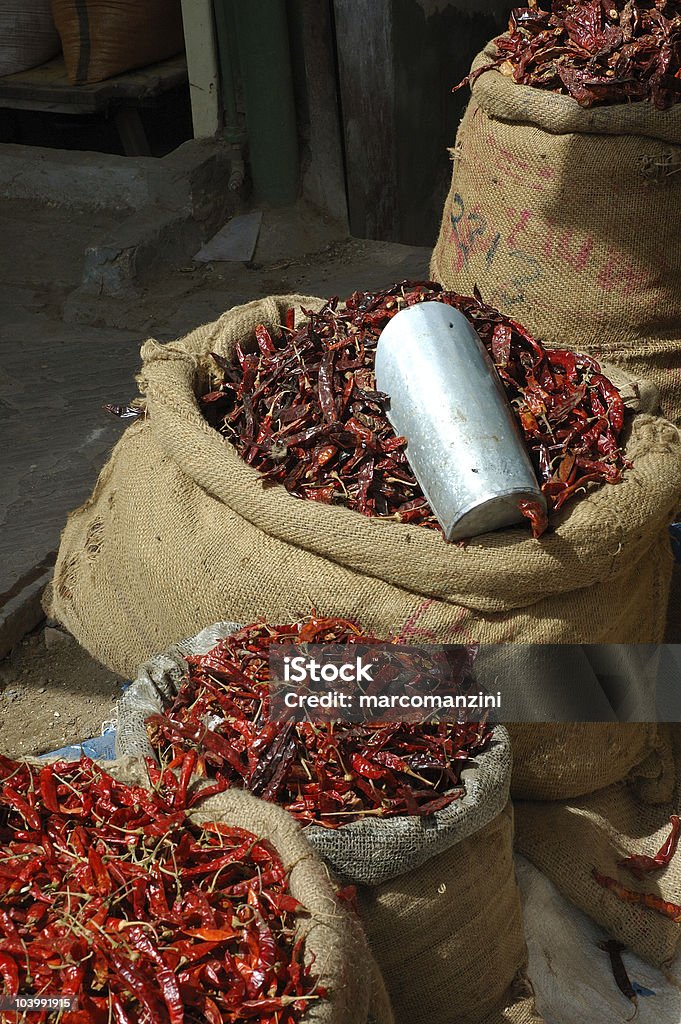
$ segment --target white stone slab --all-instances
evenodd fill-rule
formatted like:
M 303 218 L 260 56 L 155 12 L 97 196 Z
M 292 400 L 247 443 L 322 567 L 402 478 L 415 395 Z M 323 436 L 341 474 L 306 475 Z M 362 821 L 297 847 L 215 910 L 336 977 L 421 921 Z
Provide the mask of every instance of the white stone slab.
M 195 262 L 207 263 L 216 261 L 225 262 L 249 262 L 252 258 L 257 242 L 262 220 L 262 211 L 257 211 L 234 217 L 215 234 L 199 251 L 193 258 Z

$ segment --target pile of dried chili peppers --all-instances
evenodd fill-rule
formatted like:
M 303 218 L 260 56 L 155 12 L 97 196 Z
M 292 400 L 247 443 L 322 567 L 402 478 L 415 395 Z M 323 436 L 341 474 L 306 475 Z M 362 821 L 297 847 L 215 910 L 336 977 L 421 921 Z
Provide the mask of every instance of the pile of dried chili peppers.
M 550 510 L 555 510 L 590 481 L 617 483 L 626 464 L 618 442 L 625 414 L 621 397 L 594 359 L 565 350 L 547 350 L 517 323 L 483 302 L 478 294 L 466 298 L 430 282 L 405 282 L 376 293 L 355 293 L 342 305 L 334 298 L 296 328 L 291 310 L 281 331 L 273 337 L 263 325 L 256 329 L 258 351 L 249 355 L 237 346 L 238 367 L 215 355 L 218 368 L 211 390 L 200 398 L 204 416 L 232 442 L 244 460 L 258 470 L 266 483 L 281 483 L 296 497 L 345 506 L 368 516 L 378 516 L 438 528 L 434 516 L 407 462 L 405 438 L 396 437 L 385 413 L 387 397 L 375 390 L 374 363 L 378 335 L 400 309 L 432 299 L 454 306 L 469 318 L 489 351 L 516 414 Z M 535 506 L 524 509 L 536 538 L 547 528 L 546 519 Z
M 369 816 L 424 815 L 436 812 L 463 795 L 461 769 L 488 746 L 493 732 L 486 723 L 371 724 L 288 722 L 284 725 L 268 721 L 270 646 L 275 643 L 364 644 L 379 642 L 345 620 L 313 618 L 286 626 L 252 625 L 219 642 L 208 655 L 188 657 L 189 672 L 173 703 L 164 714 L 149 717 L 147 724 L 152 744 L 159 754 L 164 771 L 149 765 L 153 783 L 164 790 L 171 769 L 194 772 L 199 779 L 209 776 L 213 781 L 189 794 L 190 801 L 233 787 L 245 788 L 262 798 L 279 804 L 303 823 L 315 823 L 332 828 Z
M 472 81 L 486 71 L 496 67 L 519 83 L 572 96 L 582 107 L 649 100 L 659 109 L 667 109 L 681 99 L 681 4 L 676 0 L 555 0 L 541 7 L 535 0 L 529 0 L 529 6 L 514 8 L 510 18 L 509 33 L 495 40 L 499 58 L 466 78 L 457 88 Z
M 58 762 L 41 768 L 0 758 L 0 994 L 72 997 L 77 1008 L 60 1011 L 57 1019 L 67 1024 L 173 1024 L 249 1022 L 256 1024 L 295 1024 L 312 1001 L 324 996 L 303 961 L 301 945 L 294 935 L 296 917 L 305 909 L 288 894 L 286 872 L 274 849 L 245 830 L 217 823 L 197 827 L 188 823 L 182 811 L 143 789 L 120 784 L 86 758 L 74 763 Z M 53 1010 L 32 1014 L 37 1023 L 55 1018 Z

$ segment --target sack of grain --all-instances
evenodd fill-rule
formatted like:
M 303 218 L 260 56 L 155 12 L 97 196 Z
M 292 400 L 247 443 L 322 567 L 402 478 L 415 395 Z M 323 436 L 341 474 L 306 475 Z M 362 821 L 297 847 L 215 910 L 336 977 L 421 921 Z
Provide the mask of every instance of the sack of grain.
M 677 753 L 672 759 L 669 735 L 657 755 L 640 765 L 633 780 L 611 786 L 582 798 L 558 802 L 516 802 L 516 847 L 554 883 L 563 894 L 631 950 L 659 968 L 666 966 L 677 954 L 681 940 L 680 924 L 645 906 L 623 901 L 595 880 L 593 870 L 615 879 L 628 889 L 653 894 L 671 903 L 681 904 L 681 858 L 675 857 L 662 872 L 637 880 L 617 863 L 632 854 L 655 855 L 670 832 L 670 815 L 679 813 L 681 806 L 679 787 L 681 761 Z
M 481 75 L 473 84 L 472 97 L 456 138 L 452 183 L 431 265 L 431 277 L 448 287 L 468 293 L 477 283 L 486 302 L 492 303 L 548 344 L 565 345 L 596 355 L 658 384 L 664 414 L 681 424 L 681 249 L 678 244 L 681 203 L 681 104 L 661 112 L 649 101 L 584 109 L 572 98 L 517 83 L 494 69 Z M 473 71 L 491 62 L 497 51 L 492 43 L 474 60 Z
M 334 829 L 308 824 L 301 833 L 341 880 L 359 886 L 362 917 L 389 991 L 397 1021 L 447 1024 L 456 1005 L 458 1024 L 535 1020 L 533 1002 L 522 987 L 525 952 L 521 915 L 512 859 L 512 814 L 508 803 L 511 763 L 507 731 L 497 726 L 491 744 L 462 775 L 465 795 L 429 817 L 362 818 Z M 160 712 L 181 681 L 187 655 L 205 653 L 236 628 L 233 623 L 219 623 L 146 662 L 119 704 L 117 750 L 118 755 L 156 756 L 145 735 L 144 718 Z M 200 805 L 202 811 L 214 805 L 212 798 Z M 483 893 L 494 893 L 493 907 Z M 239 796 L 239 792 L 230 791 L 225 797 Z
M 408 625 L 407 638 L 416 642 L 659 642 L 663 635 L 672 564 L 667 526 L 681 497 L 681 439 L 670 423 L 645 413 L 633 414 L 625 435 L 626 456 L 632 463 L 621 484 L 601 486 L 561 510 L 553 519 L 553 530 L 537 542 L 524 526 L 474 538 L 464 546 L 445 543 L 439 533 L 417 526 L 366 517 L 347 509 L 294 498 L 280 485 L 264 488 L 260 477 L 204 419 L 195 396 L 206 386 L 210 351 L 232 358 L 237 341 L 252 350 L 256 324 L 280 325 L 289 306 L 320 308 L 320 299 L 285 296 L 253 302 L 235 309 L 176 343 L 161 345 L 152 341 L 144 346 L 141 382 L 149 416 L 127 428 L 88 501 L 71 515 L 62 538 L 47 608 L 99 660 L 129 677 L 146 658 L 213 621 L 284 621 L 317 611 L 359 620 L 367 630 L 383 635 Z
M 146 66 L 173 56 L 183 50 L 184 45 L 181 0 L 145 0 L 144 4 L 133 0 L 78 0 L 51 0 L 54 19 L 61 38 L 67 72 L 72 84 L 81 85 L 99 82 L 126 71 Z
M 0 0 L 0 77 L 20 72 L 32 68 L 49 60 L 59 52 L 60 46 L 59 36 L 54 21 L 49 0 Z

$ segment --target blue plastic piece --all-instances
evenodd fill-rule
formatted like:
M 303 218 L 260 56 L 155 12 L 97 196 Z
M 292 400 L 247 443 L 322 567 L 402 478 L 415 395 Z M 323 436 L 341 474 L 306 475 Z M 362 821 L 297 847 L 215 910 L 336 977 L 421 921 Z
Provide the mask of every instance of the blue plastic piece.
M 78 760 L 83 755 L 98 760 L 115 760 L 115 729 L 111 728 L 104 735 L 86 740 L 81 743 L 67 746 L 41 756 L 44 757 L 56 757 L 66 760 Z
M 676 523 L 669 527 L 673 552 L 677 563 L 681 563 L 681 523 Z
M 644 987 L 633 981 L 632 987 L 637 996 L 647 997 L 657 995 L 654 991 Z

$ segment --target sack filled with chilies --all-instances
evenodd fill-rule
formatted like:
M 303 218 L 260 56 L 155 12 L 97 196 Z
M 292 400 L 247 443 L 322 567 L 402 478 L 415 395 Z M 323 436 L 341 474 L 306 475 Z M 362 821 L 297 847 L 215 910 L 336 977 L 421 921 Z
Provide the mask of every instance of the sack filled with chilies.
M 145 663 L 119 705 L 117 751 L 122 756 L 146 757 L 150 780 L 173 803 L 188 803 L 201 813 L 246 788 L 281 806 L 304 825 L 303 834 L 337 876 L 357 887 L 360 913 L 399 1021 L 448 1022 L 454 1001 L 462 1024 L 539 1021 L 524 975 L 526 955 L 521 912 L 513 864 L 513 818 L 508 800 L 511 761 L 507 733 L 479 723 L 360 725 L 348 723 L 287 725 L 269 721 L 269 656 L 273 643 L 344 644 L 355 650 L 381 641 L 343 619 L 311 617 L 282 626 L 259 623 L 239 629 L 234 623 L 218 623 Z M 449 661 L 465 681 L 474 659 L 474 650 L 462 644 Z M 476 903 L 484 878 L 494 888 L 495 900 L 482 922 Z M 495 963 L 494 980 L 490 982 L 489 963 Z
M 322 493 L 297 495 L 276 479 L 276 461 L 290 458 L 287 437 L 269 445 L 268 466 L 255 467 L 247 454 L 211 423 L 218 360 L 244 376 L 266 364 L 257 345 L 265 330 L 274 346 L 286 349 L 288 317 L 302 330 L 308 318 L 329 304 L 320 299 L 282 296 L 240 306 L 176 343 L 144 345 L 141 381 L 143 415 L 126 429 L 88 502 L 72 513 L 64 531 L 46 607 L 97 658 L 128 677 L 148 657 L 215 620 L 283 622 L 310 610 L 353 618 L 380 634 L 405 626 L 411 640 L 461 642 L 659 642 L 662 638 L 672 565 L 666 528 L 681 497 L 681 441 L 672 425 L 646 411 L 646 384 L 625 376 L 618 380 L 622 406 L 611 391 L 599 398 L 605 377 L 584 363 L 564 415 L 574 416 L 581 401 L 596 402 L 596 435 L 617 407 L 619 441 L 605 435 L 602 454 L 566 456 L 553 466 L 527 389 L 519 396 L 536 465 L 556 506 L 543 533 L 533 538 L 530 523 L 455 544 L 446 544 L 402 460 L 404 452 L 384 431 L 379 413 L 375 430 L 352 412 L 373 402 L 370 373 L 350 381 L 341 361 L 355 358 L 341 350 L 331 377 L 340 425 L 340 443 L 325 440 L 298 456 Z M 473 321 L 497 348 L 501 369 L 507 342 L 532 348 L 523 328 L 506 325 L 481 299 L 462 299 Z M 320 391 L 304 402 L 322 434 L 328 428 Z M 375 298 L 393 313 L 400 309 L 400 286 Z M 332 445 L 344 468 L 318 467 Z M 538 348 L 522 357 L 547 369 L 549 357 Z M 574 426 L 581 443 L 591 444 L 591 423 Z M 574 370 L 549 370 L 554 383 Z M 260 432 L 269 413 L 258 406 Z M 255 428 L 244 405 L 245 431 Z M 305 490 L 305 480 L 296 480 L 292 490 Z M 368 341 L 377 337 L 362 320 Z M 380 443 L 381 455 L 369 451 Z
M 162 1024 L 234 1024 L 246 1020 L 267 1024 L 275 1017 L 283 1024 L 392 1024 L 393 1018 L 383 984 L 356 917 L 290 816 L 248 793 L 234 792 L 195 815 L 138 785 L 139 769 L 129 758 L 105 769 L 88 759 L 27 762 L 0 757 L 0 867 L 3 994 L 11 998 L 30 993 L 59 993 L 61 1015 L 77 1024 L 129 1023 L 148 1018 Z
M 678 369 L 681 352 L 681 255 L 677 241 L 681 207 L 680 3 L 581 0 L 575 3 L 540 3 L 513 9 L 509 33 L 490 43 L 473 61 L 469 79 L 472 95 L 452 149 L 452 180 L 431 262 L 431 276 L 446 287 L 467 292 L 476 284 L 490 302 L 517 319 L 547 344 L 563 347 L 567 338 L 578 339 L 581 349 L 658 385 L 664 415 L 681 424 L 681 378 Z

